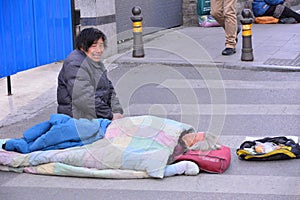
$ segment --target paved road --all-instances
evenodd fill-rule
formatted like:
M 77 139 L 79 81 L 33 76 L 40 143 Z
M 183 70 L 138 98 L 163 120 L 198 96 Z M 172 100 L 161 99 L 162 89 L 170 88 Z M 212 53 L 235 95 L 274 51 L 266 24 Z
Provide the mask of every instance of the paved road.
M 100 199 L 232 199 L 299 199 L 300 193 L 300 160 L 294 160 L 267 162 L 248 162 L 238 160 L 234 151 L 246 136 L 295 135 L 300 136 L 300 73 L 293 72 L 289 73 L 222 69 L 212 68 L 196 68 L 192 66 L 171 67 L 159 64 L 153 65 L 143 64 L 135 67 L 129 66 L 110 66 L 110 75 L 115 85 L 127 115 L 135 115 L 148 114 L 171 118 L 177 120 L 191 124 L 201 131 L 209 131 L 220 136 L 221 143 L 230 146 L 232 151 L 232 160 L 230 168 L 222 175 L 202 173 L 194 177 L 179 176 L 167 178 L 162 180 L 149 179 L 139 180 L 110 180 L 83 178 L 57 177 L 0 172 L 0 195 L 1 199 Z M 52 103 L 40 111 L 34 117 L 0 129 L 0 138 L 11 135 L 20 136 L 25 129 L 41 121 L 48 119 L 49 114 L 55 112 L 56 104 Z M 55 96 L 55 88 L 52 92 Z

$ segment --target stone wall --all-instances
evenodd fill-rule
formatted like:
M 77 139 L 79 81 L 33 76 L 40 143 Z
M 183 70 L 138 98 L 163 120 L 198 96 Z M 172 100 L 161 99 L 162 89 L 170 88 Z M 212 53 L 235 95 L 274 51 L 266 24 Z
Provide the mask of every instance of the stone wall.
M 183 0 L 183 25 L 186 26 L 198 26 L 197 6 L 197 0 Z M 252 0 L 237 0 L 237 12 L 239 16 L 241 12 L 244 8 L 252 8 L 252 5 L 251 7 Z M 289 6 L 291 6 L 300 5 L 300 0 L 286 0 L 286 4 Z
M 193 26 L 198 25 L 197 7 L 197 0 L 183 0 L 182 12 L 183 14 L 183 25 L 188 26 Z

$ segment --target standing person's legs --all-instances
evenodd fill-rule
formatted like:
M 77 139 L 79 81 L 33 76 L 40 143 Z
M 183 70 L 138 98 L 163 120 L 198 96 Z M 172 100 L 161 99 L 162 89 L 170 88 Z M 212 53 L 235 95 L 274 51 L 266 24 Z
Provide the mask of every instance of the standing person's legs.
M 228 48 L 235 48 L 236 45 L 237 29 L 236 2 L 238 0 L 225 0 L 224 3 L 224 7 L 225 25 L 225 30 L 226 38 L 225 47 Z
M 224 28 L 225 31 L 225 22 L 223 4 L 224 6 L 224 0 L 211 0 L 210 3 L 211 9 L 210 13 L 217 22 L 218 22 L 220 26 Z
M 226 38 L 225 44 L 225 48 L 222 52 L 223 55 L 231 55 L 235 53 L 236 40 L 237 34 L 237 27 L 236 6 L 236 1 L 238 0 L 211 0 L 211 14 L 225 31 L 225 40 Z

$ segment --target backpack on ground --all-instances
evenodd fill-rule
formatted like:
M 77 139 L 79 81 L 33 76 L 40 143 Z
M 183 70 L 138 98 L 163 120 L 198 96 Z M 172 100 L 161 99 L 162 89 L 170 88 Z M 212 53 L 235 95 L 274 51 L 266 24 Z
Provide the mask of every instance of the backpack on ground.
M 185 160 L 187 160 L 195 162 L 198 166 L 200 170 L 205 172 L 212 173 L 218 173 L 220 174 L 226 171 L 230 165 L 231 159 L 231 153 L 230 148 L 222 144 L 220 149 L 206 151 L 196 150 L 189 150 L 185 153 L 175 158 L 176 163 L 177 162 Z
M 242 160 L 267 161 L 272 160 L 280 160 L 289 159 L 300 158 L 300 145 L 293 140 L 293 139 L 285 137 L 286 136 L 279 136 L 277 137 L 266 137 L 261 139 L 253 140 L 248 140 L 244 141 L 236 151 L 237 156 Z

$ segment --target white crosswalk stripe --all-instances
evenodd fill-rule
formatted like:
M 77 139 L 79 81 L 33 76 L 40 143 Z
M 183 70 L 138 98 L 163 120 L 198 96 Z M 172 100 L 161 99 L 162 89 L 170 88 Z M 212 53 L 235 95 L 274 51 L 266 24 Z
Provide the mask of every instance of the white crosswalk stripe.
M 16 177 L 1 186 L 5 188 L 14 187 L 43 188 L 57 188 L 66 189 L 70 188 L 80 190 L 84 184 L 86 188 L 93 189 L 118 190 L 126 190 L 133 191 L 133 190 L 161 191 L 209 193 L 252 194 L 271 195 L 281 195 L 285 196 L 290 195 L 295 197 L 300 195 L 299 185 L 293 183 L 299 183 L 300 177 L 267 176 L 257 175 L 231 175 L 207 174 L 203 173 L 195 177 L 191 176 L 183 176 L 170 178 L 163 181 L 158 181 L 151 179 L 138 180 L 139 184 L 134 181 L 126 181 L 126 185 L 123 181 L 96 179 L 80 179 L 81 184 L 78 184 L 78 179 L 60 178 L 66 181 L 57 181 L 59 177 L 39 176 L 34 176 L 26 174 L 22 174 Z M 48 184 L 41 184 L 42 180 Z M 189 184 L 180 184 L 188 181 Z M 172 182 L 178 183 L 176 184 L 171 184 Z M 254 184 L 248 184 L 250 183 L 256 183 Z M 271 181 L 272 185 L 269 184 Z M 227 187 L 229 185 L 232 187 Z
M 300 82 L 298 81 L 255 81 L 233 80 L 194 80 L 196 79 L 190 80 L 186 80 L 168 79 L 161 84 L 160 87 L 173 88 L 187 88 L 185 87 L 190 86 L 193 88 L 216 88 L 237 89 L 276 89 L 280 90 L 291 89 L 300 89 Z
M 157 112 L 155 114 L 165 114 L 164 110 L 168 110 L 168 114 L 175 115 L 300 115 L 300 105 L 276 104 L 256 104 L 252 105 L 248 104 L 249 105 L 237 104 L 134 104 L 125 110 L 129 113 L 133 115 L 142 115 L 146 113 L 151 114 L 151 110 L 156 108 L 160 109 L 161 113 Z M 128 111 L 132 109 L 134 111 Z

